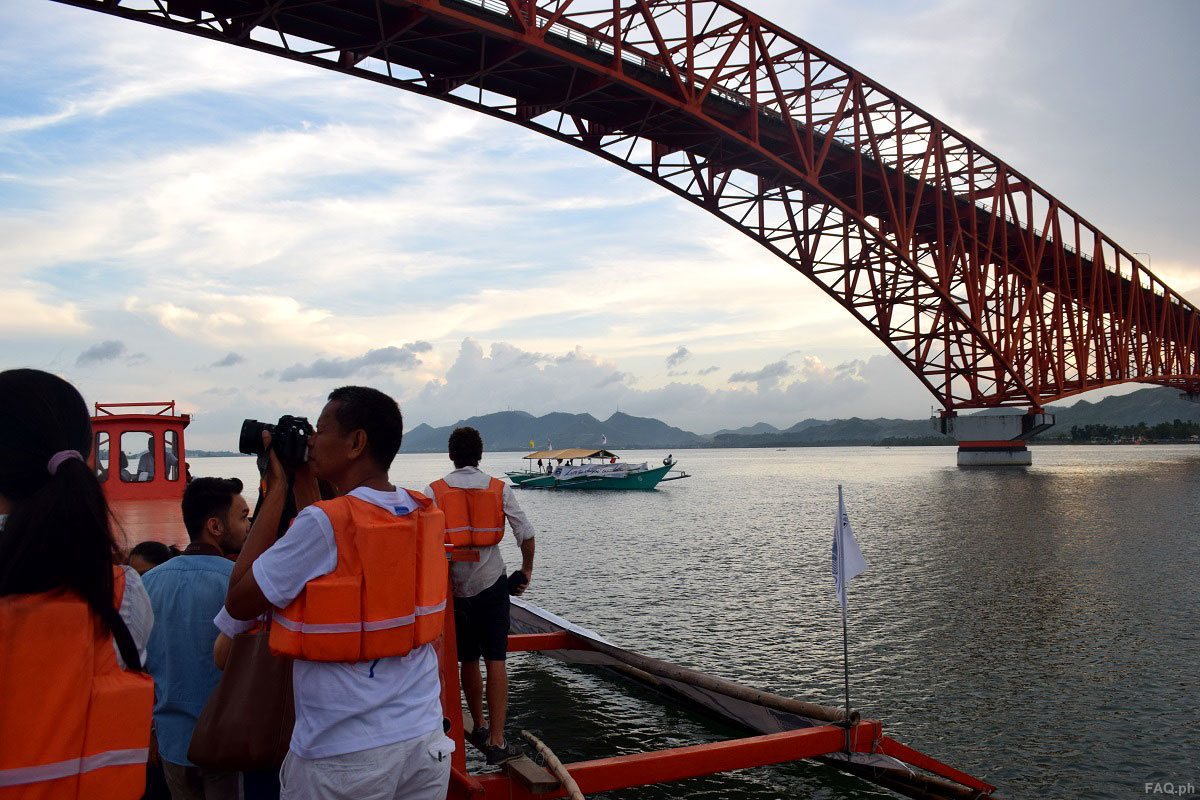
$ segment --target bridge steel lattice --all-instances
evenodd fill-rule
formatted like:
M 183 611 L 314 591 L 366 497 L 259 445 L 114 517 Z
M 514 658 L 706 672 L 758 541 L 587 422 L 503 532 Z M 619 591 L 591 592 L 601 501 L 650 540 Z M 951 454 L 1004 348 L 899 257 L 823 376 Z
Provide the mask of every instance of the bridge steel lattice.
M 1135 380 L 1200 390 L 1200 313 L 1125 250 L 1037 184 L 949 126 L 802 39 L 726 0 L 59 0 L 68 3 L 332 69 L 477 110 L 553 137 L 638 173 L 726 221 L 810 278 L 864 324 L 922 381 L 947 412 L 967 408 L 1041 405 L 1091 389 Z

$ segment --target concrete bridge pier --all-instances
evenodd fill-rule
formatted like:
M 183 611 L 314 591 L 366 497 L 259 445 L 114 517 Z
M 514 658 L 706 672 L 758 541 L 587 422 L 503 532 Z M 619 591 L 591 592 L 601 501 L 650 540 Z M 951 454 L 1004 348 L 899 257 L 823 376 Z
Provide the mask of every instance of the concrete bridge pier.
M 1055 415 L 1034 411 L 1021 414 L 975 415 L 963 417 L 951 412 L 931 420 L 940 432 L 957 440 L 959 444 L 957 459 L 958 466 L 1030 466 L 1033 456 L 1026 446 L 1029 439 L 1054 425 Z

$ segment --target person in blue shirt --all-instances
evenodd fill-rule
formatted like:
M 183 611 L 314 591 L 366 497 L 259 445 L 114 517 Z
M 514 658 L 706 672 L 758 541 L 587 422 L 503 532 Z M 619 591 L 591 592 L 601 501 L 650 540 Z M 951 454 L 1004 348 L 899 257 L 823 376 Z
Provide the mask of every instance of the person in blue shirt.
M 155 681 L 154 723 L 160 757 L 173 800 L 236 800 L 239 796 L 239 773 L 218 773 L 197 768 L 186 757 L 198 716 L 217 685 L 221 674 L 213 660 L 213 646 L 219 632 L 212 620 L 222 608 L 234 564 L 229 557 L 237 555 L 250 529 L 249 506 L 241 494 L 243 486 L 239 479 L 195 478 L 186 488 L 182 502 L 183 519 L 191 542 L 182 554 L 148 571 L 143 578 L 158 623 L 153 629 L 147 649 L 146 668 Z

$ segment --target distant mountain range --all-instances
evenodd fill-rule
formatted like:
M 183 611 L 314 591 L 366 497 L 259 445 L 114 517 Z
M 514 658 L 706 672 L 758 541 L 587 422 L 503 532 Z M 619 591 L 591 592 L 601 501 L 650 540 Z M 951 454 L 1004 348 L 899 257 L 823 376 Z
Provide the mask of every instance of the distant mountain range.
M 456 427 L 468 425 L 479 430 L 489 451 L 525 451 L 550 448 L 581 447 L 620 449 L 677 449 L 701 447 L 768 447 L 895 444 L 951 442 L 933 429 L 928 419 L 855 418 L 828 420 L 806 419 L 782 430 L 764 422 L 735 429 L 724 429 L 704 435 L 673 427 L 657 419 L 638 417 L 618 412 L 602 421 L 589 414 L 550 413 L 540 417 L 521 411 L 508 411 L 476 416 L 438 429 L 423 423 L 405 434 L 403 452 L 444 452 L 449 434 Z M 1179 420 L 1200 422 L 1200 405 L 1180 399 L 1178 390 L 1167 388 L 1144 388 L 1127 395 L 1109 397 L 1094 403 L 1081 400 L 1071 407 L 1049 406 L 1046 411 L 1056 414 L 1057 425 L 1039 438 L 1043 440 L 1068 436 L 1072 425 L 1102 424 L 1124 426 L 1144 422 L 1149 425 Z
M 1082 399 L 1070 407 L 1047 406 L 1047 411 L 1056 414 L 1056 427 L 1047 433 L 1052 435 L 1057 431 L 1067 434 L 1072 425 L 1101 424 L 1120 426 L 1134 425 L 1143 422 L 1149 425 L 1177 420 L 1200 422 L 1200 403 L 1194 403 L 1181 399 L 1179 390 L 1163 387 L 1141 389 L 1126 395 L 1106 398 L 1094 403 Z
M 721 433 L 713 435 L 711 447 L 779 447 L 849 445 L 876 445 L 886 439 L 922 439 L 933 436 L 944 438 L 932 428 L 928 419 L 918 420 L 891 419 L 887 418 L 865 419 L 855 417 L 828 421 L 807 419 L 781 431 L 751 434 Z
M 435 428 L 422 424 L 404 434 L 403 450 L 407 452 L 444 452 L 449 434 L 456 427 L 467 425 L 480 431 L 487 449 L 493 451 L 527 451 L 534 449 L 581 447 L 620 449 L 705 447 L 710 445 L 711 439 L 669 425 L 656 419 L 638 417 L 618 412 L 602 422 L 589 414 L 553 413 L 538 417 L 523 411 L 505 411 L 469 418 L 448 426 Z

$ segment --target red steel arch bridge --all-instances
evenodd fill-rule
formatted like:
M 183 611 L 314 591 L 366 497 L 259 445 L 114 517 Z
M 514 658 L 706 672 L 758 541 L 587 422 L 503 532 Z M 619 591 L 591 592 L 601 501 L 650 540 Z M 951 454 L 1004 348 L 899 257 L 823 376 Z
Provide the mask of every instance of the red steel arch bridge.
M 1195 398 L 1200 390 L 1200 313 L 1128 252 L 1028 177 L 910 102 L 796 36 L 727 0 L 61 0 L 79 6 L 265 52 L 402 88 L 511 121 L 594 154 L 654 181 L 739 229 L 813 281 L 874 333 L 936 397 L 946 418 L 965 408 L 1020 407 L 1037 413 L 1046 403 L 1097 388 L 1133 381 L 1174 386 Z

